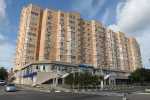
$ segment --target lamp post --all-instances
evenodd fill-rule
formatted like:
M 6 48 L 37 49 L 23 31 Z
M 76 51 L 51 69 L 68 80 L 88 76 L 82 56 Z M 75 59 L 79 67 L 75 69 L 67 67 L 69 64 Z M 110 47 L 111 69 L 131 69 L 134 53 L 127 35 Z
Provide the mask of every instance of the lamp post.
M 73 91 L 74 93 L 75 85 L 75 72 L 73 72 Z
M 104 88 L 104 81 L 105 80 L 101 79 L 101 84 L 100 82 L 101 87 L 101 90 L 105 89 Z M 103 75 L 103 71 L 101 67 L 100 72 L 101 70 L 100 74 L 101 72 L 101 76 L 105 76 Z
M 150 64 L 150 58 L 148 60 L 149 62 L 149 66 Z

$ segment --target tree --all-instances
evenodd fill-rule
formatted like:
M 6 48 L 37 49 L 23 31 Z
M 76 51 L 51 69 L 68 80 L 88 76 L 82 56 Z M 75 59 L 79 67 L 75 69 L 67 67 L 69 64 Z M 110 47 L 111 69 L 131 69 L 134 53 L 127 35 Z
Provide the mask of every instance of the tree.
M 0 67 L 0 79 L 2 80 L 6 80 L 8 78 L 8 74 L 6 69 L 4 67 Z
M 72 73 L 68 75 L 65 79 L 65 83 L 68 85 L 73 86 L 81 86 L 85 87 L 93 85 L 94 86 L 99 85 L 101 80 L 103 79 L 102 76 L 93 75 L 89 73 L 85 72 L 86 73 L 82 73 L 76 72 L 77 73 Z
M 150 82 L 150 69 L 141 68 L 136 70 L 130 74 L 129 79 L 131 79 L 131 81 L 135 83 L 139 83 Z
M 73 74 L 72 73 L 70 74 L 65 78 L 65 82 L 66 84 L 71 85 L 73 84 Z

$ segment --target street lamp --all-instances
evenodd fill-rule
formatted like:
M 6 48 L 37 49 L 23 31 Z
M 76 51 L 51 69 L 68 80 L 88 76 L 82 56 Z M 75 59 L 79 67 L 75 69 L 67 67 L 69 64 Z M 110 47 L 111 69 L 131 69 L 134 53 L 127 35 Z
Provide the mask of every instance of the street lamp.
M 148 60 L 149 62 L 150 63 L 150 58 Z M 150 64 L 149 65 L 150 65 Z

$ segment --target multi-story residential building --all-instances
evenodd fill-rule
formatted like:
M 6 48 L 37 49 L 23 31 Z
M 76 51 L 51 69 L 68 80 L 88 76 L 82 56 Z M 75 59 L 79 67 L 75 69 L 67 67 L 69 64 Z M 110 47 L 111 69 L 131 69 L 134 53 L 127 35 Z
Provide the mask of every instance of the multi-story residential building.
M 135 38 L 131 37 L 130 37 L 128 38 L 127 39 L 127 44 L 128 48 L 127 46 L 128 50 L 128 54 L 129 66 L 130 71 L 133 71 L 137 69 L 137 68 L 141 68 L 142 66 L 141 56 L 139 44 L 137 42 Z
M 116 70 L 125 70 L 127 71 L 131 69 L 131 65 L 133 66 L 132 62 L 129 62 L 129 59 L 135 58 L 134 62 L 140 66 L 141 66 L 141 60 L 139 47 L 137 42 L 129 42 L 129 40 L 124 33 L 120 32 L 114 32 L 108 29 L 103 25 L 99 22 L 94 20 L 88 21 L 81 18 L 79 13 L 73 12 L 64 12 L 55 10 L 45 9 L 30 4 L 26 7 L 24 7 L 21 13 L 18 39 L 16 51 L 16 61 L 15 70 L 19 70 L 25 66 L 32 63 L 39 61 L 57 61 L 69 63 L 74 64 L 87 64 L 92 66 L 96 68 L 100 68 Z M 133 51 L 131 49 L 132 48 L 136 49 Z M 134 66 L 138 66 L 135 63 Z M 131 51 L 133 53 L 130 55 Z

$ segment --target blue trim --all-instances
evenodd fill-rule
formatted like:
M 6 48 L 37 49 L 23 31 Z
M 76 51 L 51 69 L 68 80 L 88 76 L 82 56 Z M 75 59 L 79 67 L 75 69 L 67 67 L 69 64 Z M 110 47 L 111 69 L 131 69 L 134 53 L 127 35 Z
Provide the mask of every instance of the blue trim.
M 25 78 L 28 77 L 32 77 L 38 74 L 36 73 L 38 72 L 31 72 L 33 73 L 28 73 L 22 76 Z
M 79 64 L 79 67 L 86 68 L 90 66 L 83 64 Z

